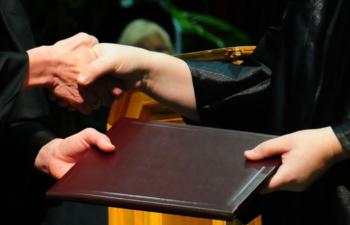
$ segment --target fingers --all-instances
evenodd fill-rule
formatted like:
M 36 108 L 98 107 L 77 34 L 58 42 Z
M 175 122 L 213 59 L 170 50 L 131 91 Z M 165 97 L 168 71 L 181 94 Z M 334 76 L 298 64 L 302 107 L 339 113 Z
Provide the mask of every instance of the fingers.
M 292 168 L 287 168 L 289 167 L 283 164 L 282 164 L 278 169 L 274 175 L 272 177 L 268 183 L 268 189 L 266 192 L 266 193 L 271 192 L 278 190 L 290 190 L 287 184 L 289 184 L 291 183 L 290 179 L 292 178 L 290 170 Z
M 288 145 L 287 139 L 286 141 L 283 135 L 282 137 L 275 138 L 264 142 L 255 147 L 254 149 L 245 151 L 244 153 L 245 157 L 249 160 L 260 160 L 277 155 L 279 155 L 289 150 Z
M 96 146 L 98 148 L 102 151 L 106 152 L 110 152 L 114 151 L 115 147 L 110 141 L 108 137 L 92 128 L 87 128 L 80 132 L 64 139 L 55 139 L 47 144 L 40 150 L 35 162 L 35 166 L 40 169 L 52 175 L 53 177 L 58 178 L 62 177 L 87 151 L 90 151 L 92 146 Z
M 81 32 L 71 37 L 71 42 L 74 43 L 82 43 L 86 44 L 86 45 L 91 47 L 97 44 L 98 44 L 98 40 L 95 36 L 85 33 Z
M 112 152 L 115 150 L 115 146 L 112 144 L 110 140 L 106 135 L 99 132 L 92 128 L 87 128 L 79 133 L 84 140 L 84 141 L 90 145 L 93 145 L 97 147 L 101 150 L 105 152 Z
M 112 89 L 112 93 L 116 96 L 118 97 L 122 95 L 123 91 L 121 88 L 117 87 L 116 87 Z
M 103 77 L 99 79 L 91 85 L 91 89 L 93 93 L 97 96 L 97 98 L 101 104 L 100 105 L 105 107 L 109 107 L 112 103 L 114 101 L 115 97 L 112 91 L 114 87 L 119 86 L 120 86 L 120 81 L 112 76 L 108 75 Z
M 90 84 L 96 80 L 103 75 L 107 73 L 112 71 L 114 67 L 111 60 L 107 60 L 104 56 L 99 58 L 89 64 L 81 73 L 78 77 L 78 81 L 80 85 L 86 86 Z
M 95 45 L 99 43 L 98 39 L 94 36 L 93 35 L 89 35 L 89 43 L 88 41 L 89 46 L 93 47 Z
M 63 106 L 67 106 L 68 105 L 77 109 L 82 113 L 86 114 L 92 111 L 92 108 L 86 103 L 86 99 L 83 98 L 77 83 L 77 78 L 81 71 L 83 69 L 91 62 L 97 58 L 96 53 L 92 49 L 98 42 L 97 38 L 91 35 L 84 33 L 78 33 L 78 34 L 58 42 L 51 48 L 55 59 L 52 68 L 52 74 L 54 74 L 55 80 L 50 87 L 52 91 L 61 102 L 65 102 Z
M 75 35 L 57 42 L 55 43 L 59 45 L 62 44 L 63 44 L 75 46 L 79 46 L 82 44 L 87 45 L 85 46 L 91 47 L 97 44 L 98 44 L 98 40 L 95 36 L 82 32 L 76 34 Z

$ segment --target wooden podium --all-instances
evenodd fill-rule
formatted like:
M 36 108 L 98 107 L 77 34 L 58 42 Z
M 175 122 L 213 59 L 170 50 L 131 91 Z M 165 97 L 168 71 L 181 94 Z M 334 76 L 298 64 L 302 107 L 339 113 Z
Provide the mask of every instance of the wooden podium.
M 123 96 L 113 103 L 110 112 L 107 125 L 107 130 L 116 122 L 123 117 L 147 120 L 154 120 L 166 122 L 183 123 L 182 117 L 177 113 L 164 106 L 145 94 L 140 92 L 125 93 Z M 201 218 L 160 213 L 109 207 L 108 210 L 108 224 L 111 225 L 243 225 L 240 221 L 236 219 L 232 221 L 226 221 Z M 178 55 L 179 58 L 188 59 L 213 60 L 228 60 L 235 64 L 239 64 L 254 51 L 255 46 L 242 46 L 240 47 L 229 47 L 225 48 L 208 50 Z M 261 225 L 261 218 L 259 216 L 249 223 L 249 225 Z

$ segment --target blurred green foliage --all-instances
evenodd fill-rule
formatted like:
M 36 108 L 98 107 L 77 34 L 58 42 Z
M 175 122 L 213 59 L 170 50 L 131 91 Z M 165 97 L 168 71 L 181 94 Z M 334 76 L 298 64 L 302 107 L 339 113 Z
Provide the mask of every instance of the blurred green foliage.
M 215 48 L 229 46 L 242 45 L 246 45 L 250 43 L 248 35 L 240 31 L 232 25 L 227 22 L 223 20 L 209 15 L 193 12 L 182 10 L 177 8 L 174 3 L 170 0 L 160 1 L 162 5 L 169 13 L 180 25 L 182 31 L 183 41 L 183 48 L 186 50 L 192 50 L 191 46 L 198 44 L 198 40 L 202 40 L 202 42 L 206 42 L 207 48 Z

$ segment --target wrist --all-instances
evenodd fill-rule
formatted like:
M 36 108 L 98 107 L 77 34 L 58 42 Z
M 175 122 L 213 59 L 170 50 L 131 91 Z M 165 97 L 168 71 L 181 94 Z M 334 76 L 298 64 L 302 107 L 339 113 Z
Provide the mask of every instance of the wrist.
M 332 151 L 331 152 L 331 160 L 333 163 L 333 164 L 346 159 L 350 158 L 350 156 L 349 154 L 342 146 L 336 135 L 331 127 L 326 127 L 326 132 L 329 134 L 328 137 L 329 142 L 328 143 Z
M 146 62 L 145 68 L 145 72 L 143 77 L 142 82 L 143 91 L 147 93 L 156 93 L 164 87 L 170 84 L 171 86 L 175 81 L 173 80 L 179 81 L 175 78 L 181 78 L 182 74 L 186 74 L 188 66 L 184 61 L 173 56 L 163 53 L 149 51 L 150 54 L 146 56 L 146 60 L 143 62 Z
M 136 79 L 134 84 L 134 88 L 139 91 L 147 93 L 151 90 L 154 83 L 155 77 L 156 79 L 157 73 L 154 71 L 157 70 L 158 65 L 157 64 L 157 53 L 155 52 L 144 49 L 140 49 L 141 52 L 137 52 L 138 56 L 142 56 L 137 62 L 141 64 L 135 66 L 135 68 L 139 68 L 137 70 L 139 75 L 134 76 Z
M 29 60 L 29 67 L 26 80 L 24 83 L 23 88 L 27 89 L 31 88 L 40 87 L 50 87 L 53 79 L 53 76 L 49 69 L 52 65 L 52 56 L 50 52 L 51 51 L 49 46 L 42 46 L 40 47 L 34 48 L 27 51 L 28 56 Z

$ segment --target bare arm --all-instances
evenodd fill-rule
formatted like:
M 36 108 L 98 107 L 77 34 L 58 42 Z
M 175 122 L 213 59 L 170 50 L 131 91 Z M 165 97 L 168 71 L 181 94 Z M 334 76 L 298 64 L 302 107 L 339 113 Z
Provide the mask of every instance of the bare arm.
M 120 88 L 127 90 L 138 90 L 142 91 L 170 107 L 176 111 L 194 120 L 198 119 L 196 111 L 196 104 L 195 97 L 190 70 L 185 62 L 179 59 L 166 54 L 149 51 L 139 48 L 114 44 L 98 44 L 93 48 L 98 58 L 86 68 L 82 73 L 79 79 L 80 84 L 85 85 L 91 84 L 96 79 L 110 72 L 124 84 Z

